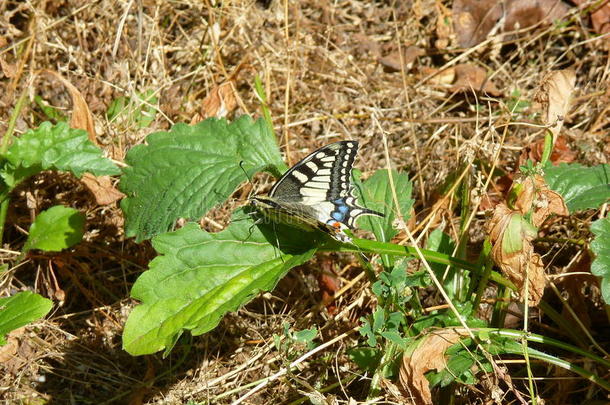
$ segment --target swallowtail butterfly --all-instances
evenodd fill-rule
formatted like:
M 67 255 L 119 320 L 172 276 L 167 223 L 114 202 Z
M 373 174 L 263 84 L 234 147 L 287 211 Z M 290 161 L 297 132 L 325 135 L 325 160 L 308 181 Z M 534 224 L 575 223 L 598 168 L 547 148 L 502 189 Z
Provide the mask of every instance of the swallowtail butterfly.
M 339 141 L 325 146 L 313 152 L 288 170 L 275 184 L 267 196 L 253 196 L 249 202 L 268 219 L 307 230 L 319 229 L 341 242 L 351 243 L 350 237 L 345 233 L 345 229 L 353 229 L 357 218 L 363 215 L 385 216 L 380 213 L 357 205 L 356 198 L 352 195 L 351 180 L 352 167 L 358 150 L 358 143 L 354 141 Z

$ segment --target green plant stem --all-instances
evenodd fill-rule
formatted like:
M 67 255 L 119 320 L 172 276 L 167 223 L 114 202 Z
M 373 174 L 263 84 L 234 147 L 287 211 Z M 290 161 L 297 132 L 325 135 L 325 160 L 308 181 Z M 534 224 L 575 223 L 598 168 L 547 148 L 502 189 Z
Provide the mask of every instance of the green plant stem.
M 554 142 L 552 133 L 549 131 L 546 132 L 543 153 L 539 164 L 542 168 L 546 165 L 549 160 L 552 150 L 553 146 L 553 142 Z
M 415 248 L 409 246 L 405 246 L 382 242 L 373 241 L 362 239 L 353 239 L 353 245 L 334 243 L 327 245 L 321 246 L 319 250 L 324 251 L 357 252 L 403 256 L 410 256 L 417 257 L 417 253 Z M 480 274 L 480 269 L 476 264 L 444 254 L 429 250 L 424 249 L 420 249 L 425 259 L 429 262 L 455 266 L 475 273 Z M 506 279 L 496 272 L 491 271 L 489 279 L 496 283 L 507 287 L 514 291 L 518 290 L 512 282 Z
M 547 303 L 545 301 L 541 301 L 539 305 L 541 310 L 564 332 L 571 338 L 573 342 L 586 346 L 585 342 L 589 340 L 581 332 L 579 328 L 571 322 L 567 320 L 563 316 Z
M 491 245 L 486 239 L 483 250 L 481 253 L 481 260 L 483 268 L 483 273 L 479 280 L 477 287 L 476 295 L 473 304 L 473 308 L 478 308 L 490 277 L 492 271 L 493 263 L 490 256 Z
M 383 350 L 383 354 L 380 360 L 379 366 L 377 368 L 371 380 L 371 384 L 369 389 L 369 393 L 367 399 L 370 400 L 379 395 L 381 391 L 381 383 L 383 376 L 387 376 L 392 365 L 393 360 L 398 348 L 396 344 L 390 341 L 385 341 L 388 343 Z
M 0 148 L 0 154 L 4 158 L 10 144 L 16 124 L 16 121 L 20 114 L 20 113 L 24 106 L 26 100 L 27 92 L 25 89 L 21 94 L 17 102 L 9 120 L 6 132 L 4 134 Z M 8 187 L 0 192 L 0 246 L 3 241 L 3 234 L 5 226 L 6 218 L 10 201 L 9 194 L 11 190 Z
M 591 359 L 607 369 L 610 369 L 610 362 L 589 352 L 572 345 L 541 335 L 531 333 L 522 331 L 506 329 L 482 328 L 472 329 L 478 331 L 484 331 L 490 334 L 495 334 L 504 337 L 519 341 L 524 338 L 528 341 L 553 346 L 576 354 Z M 555 365 L 574 372 L 602 387 L 610 392 L 610 382 L 603 379 L 592 373 L 570 363 L 548 354 L 528 347 L 528 355 L 532 357 Z M 512 349 L 506 346 L 504 353 L 523 355 L 522 348 L 516 349 Z
M 499 286 L 499 289 L 497 295 L 500 299 L 495 303 L 492 316 L 491 322 L 490 322 L 492 326 L 501 327 L 504 325 L 506 316 L 506 310 L 509 304 L 510 294 L 511 296 L 511 290 L 506 288 L 503 286 Z
M 519 341 L 524 337 L 531 342 L 544 344 L 559 348 L 590 359 L 598 363 L 605 368 L 610 369 L 610 361 L 591 353 L 590 352 L 578 347 L 546 336 L 529 332 L 525 332 L 521 330 L 493 328 L 473 328 L 473 331 L 482 332 L 486 332 L 490 334 L 494 334 Z
M 24 90 L 17 101 L 15 108 L 12 113 L 8 123 L 7 129 L 3 137 L 2 142 L 0 146 L 0 154 L 4 155 L 7 151 L 16 125 L 16 121 L 20 114 L 25 102 L 27 94 L 27 90 Z

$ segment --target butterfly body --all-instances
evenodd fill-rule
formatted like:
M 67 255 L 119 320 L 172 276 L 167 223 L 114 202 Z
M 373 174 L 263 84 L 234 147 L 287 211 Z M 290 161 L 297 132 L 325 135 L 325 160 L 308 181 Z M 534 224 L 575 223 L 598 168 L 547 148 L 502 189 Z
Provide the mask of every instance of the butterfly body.
M 325 146 L 313 152 L 287 171 L 275 184 L 267 196 L 255 196 L 250 199 L 251 204 L 266 217 L 273 221 L 279 222 L 309 231 L 318 229 L 343 242 L 352 242 L 345 230 L 354 228 L 356 219 L 362 215 L 384 216 L 382 214 L 357 205 L 356 200 L 351 193 L 351 172 L 358 148 L 357 141 L 339 141 Z

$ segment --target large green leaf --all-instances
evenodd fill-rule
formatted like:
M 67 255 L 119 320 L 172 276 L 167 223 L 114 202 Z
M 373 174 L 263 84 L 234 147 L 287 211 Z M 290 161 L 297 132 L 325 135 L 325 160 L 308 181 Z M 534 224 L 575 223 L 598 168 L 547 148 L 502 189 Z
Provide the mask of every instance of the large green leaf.
M 33 249 L 38 249 L 46 251 L 58 251 L 73 246 L 81 241 L 84 232 L 85 216 L 76 209 L 63 206 L 54 206 L 45 211 L 41 212 L 36 218 L 30 228 L 28 238 L 23 249 L 23 253 Z
M 8 333 L 46 315 L 50 310 L 52 306 L 52 301 L 30 291 L 24 291 L 9 297 L 0 298 L 0 345 L 6 344 L 5 335 Z
M 239 184 L 258 171 L 271 167 L 276 175 L 283 171 L 285 167 L 272 134 L 262 118 L 254 122 L 247 116 L 243 116 L 229 125 L 226 120 L 209 119 L 193 126 L 182 124 L 175 125 L 170 132 L 160 132 L 152 134 L 146 138 L 147 145 L 139 145 L 129 151 L 126 160 L 129 165 L 121 179 L 120 187 L 127 195 L 121 205 L 126 217 L 126 232 L 128 236 L 135 236 L 138 241 L 149 238 L 159 233 L 167 231 L 177 218 L 197 219 L 217 204 L 225 201 Z
M 133 355 L 149 354 L 164 349 L 169 350 L 184 330 L 190 330 L 194 336 L 202 334 L 214 328 L 226 312 L 236 310 L 253 298 L 258 292 L 271 290 L 290 269 L 309 260 L 315 251 L 315 234 L 296 232 L 292 228 L 273 224 L 257 227 L 251 218 L 246 216 L 233 221 L 229 227 L 220 233 L 207 233 L 192 223 L 177 231 L 156 236 L 153 240 L 153 246 L 160 255 L 149 264 L 149 270 L 142 274 L 132 288 L 131 296 L 143 302 L 134 308 L 126 323 L 123 336 L 123 348 Z M 280 248 L 273 245 L 277 239 L 283 244 Z
M 64 121 L 54 125 L 48 122 L 43 122 L 38 129 L 28 131 L 14 141 L 7 151 L 5 164 L 0 170 L 0 175 L 10 189 L 26 178 L 43 170 L 53 170 L 68 171 L 79 177 L 87 171 L 96 175 L 115 175 L 121 172 L 109 159 L 103 157 L 102 151 L 89 140 L 87 132 L 83 130 L 70 128 Z
M 378 170 L 368 179 L 362 183 L 355 182 L 355 194 L 358 198 L 358 201 L 366 207 L 385 214 L 385 217 L 381 218 L 376 216 L 365 216 L 360 218 L 358 224 L 363 229 L 372 231 L 378 241 L 388 242 L 399 232 L 394 228 L 393 224 L 397 216 L 390 182 L 387 170 Z M 405 221 L 409 218 L 410 211 L 414 201 L 411 197 L 412 185 L 406 173 L 399 173 L 392 170 L 392 177 L 397 196 L 400 213 Z
M 579 164 L 562 164 L 558 166 L 549 166 L 545 168 L 545 179 L 550 188 L 560 194 L 563 198 L 570 212 L 592 208 L 597 208 L 610 199 L 610 165 L 602 165 L 591 167 L 586 167 Z
M 591 243 L 591 250 L 595 253 L 596 257 L 591 266 L 591 273 L 601 278 L 601 285 L 602 295 L 606 303 L 610 305 L 610 218 L 603 218 L 594 222 L 591 226 L 591 231 L 595 234 L 595 238 Z

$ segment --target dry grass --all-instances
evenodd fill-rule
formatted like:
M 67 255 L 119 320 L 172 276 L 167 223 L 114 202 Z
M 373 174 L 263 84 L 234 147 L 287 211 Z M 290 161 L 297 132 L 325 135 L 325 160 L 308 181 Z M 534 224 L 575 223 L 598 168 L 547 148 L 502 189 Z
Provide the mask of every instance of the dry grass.
M 496 162 L 499 169 L 508 173 L 516 171 L 521 150 L 543 137 L 539 129 L 526 125 L 500 126 L 513 121 L 510 102 L 512 92 L 519 89 L 521 100 L 530 100 L 542 76 L 550 70 L 571 66 L 576 70 L 579 91 L 564 132 L 570 146 L 577 154 L 577 161 L 588 165 L 608 163 L 608 57 L 603 42 L 586 31 L 589 21 L 574 12 L 572 23 L 563 27 L 538 27 L 504 44 L 491 40 L 467 56 L 438 26 L 452 5 L 425 0 L 412 2 L 330 1 L 242 1 L 134 1 L 102 0 L 88 2 L 8 0 L 0 3 L 0 52 L 5 76 L 0 75 L 0 125 L 5 128 L 19 94 L 39 95 L 55 107 L 70 109 L 70 97 L 63 87 L 44 79 L 30 80 L 39 69 L 57 70 L 82 92 L 94 116 L 99 142 L 111 158 L 121 162 L 129 148 L 142 142 L 150 132 L 169 128 L 175 122 L 189 122 L 212 87 L 234 77 L 240 106 L 231 115 L 257 114 L 260 107 L 253 88 L 255 74 L 263 79 L 280 144 L 291 165 L 313 149 L 339 139 L 358 139 L 362 145 L 357 167 L 366 174 L 389 165 L 407 172 L 414 183 L 417 219 L 423 234 L 441 224 L 455 237 L 459 231 L 459 213 L 452 198 L 436 205 L 446 191 L 444 181 L 461 172 L 467 162 Z M 321 343 L 342 338 L 248 398 L 247 403 L 289 403 L 341 380 L 342 384 L 327 394 L 328 404 L 366 397 L 369 380 L 348 360 L 346 350 L 359 344 L 358 319 L 370 313 L 375 303 L 361 269 L 351 256 L 323 256 L 291 272 L 272 293 L 263 294 L 237 313 L 228 315 L 214 331 L 177 346 L 166 360 L 159 355 L 134 358 L 121 350 L 121 329 L 133 304 L 129 297 L 130 286 L 155 255 L 148 243 L 136 244 L 122 235 L 123 218 L 117 204 L 99 207 L 79 182 L 69 175 L 47 173 L 28 180 L 13 194 L 4 248 L 18 251 L 34 214 L 59 202 L 87 212 L 86 242 L 58 255 L 32 255 L 19 268 L 11 268 L 15 256 L 4 252 L 0 258 L 11 270 L 2 276 L 1 296 L 29 287 L 56 302 L 51 315 L 22 332 L 17 356 L 0 366 L 0 398 L 9 403 L 187 403 L 230 403 L 252 388 L 251 384 L 291 363 L 289 356 L 274 349 L 272 334 L 281 334 L 287 321 L 296 331 L 318 325 Z M 457 62 L 482 66 L 504 96 L 492 97 L 422 81 L 429 69 Z M 151 127 L 142 129 L 108 123 L 105 113 L 113 98 L 153 89 L 160 101 L 157 118 Z M 414 44 L 425 51 L 410 71 L 386 71 L 377 59 Z M 335 313 L 331 314 L 321 302 L 317 277 L 322 268 L 335 270 L 344 289 L 334 299 Z M 549 273 L 562 273 L 574 255 L 582 255 L 580 246 L 543 245 Z M 608 327 L 593 286 L 591 296 L 582 298 L 581 316 L 598 327 L 597 334 Z M 37 126 L 45 116 L 32 101 L 18 119 L 18 132 Z M 487 175 L 478 164 L 467 171 L 475 195 L 483 195 Z M 572 238 L 587 236 L 580 223 L 589 223 L 585 215 L 554 225 L 569 232 Z M 470 227 L 471 244 L 481 243 L 485 212 L 480 211 Z M 463 389 L 473 402 L 489 400 L 492 390 L 481 385 L 481 391 Z M 207 217 L 225 224 L 230 209 L 223 207 Z M 552 382 L 540 382 L 541 397 L 553 399 Z M 388 384 L 382 395 L 389 401 L 403 401 Z M 382 133 L 387 137 L 390 162 L 386 162 Z M 586 389 L 588 383 L 577 381 L 571 390 Z M 431 294 L 430 306 L 443 303 Z M 594 286 L 592 278 L 582 281 Z

